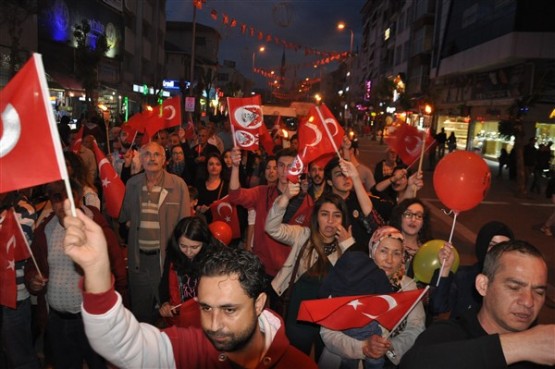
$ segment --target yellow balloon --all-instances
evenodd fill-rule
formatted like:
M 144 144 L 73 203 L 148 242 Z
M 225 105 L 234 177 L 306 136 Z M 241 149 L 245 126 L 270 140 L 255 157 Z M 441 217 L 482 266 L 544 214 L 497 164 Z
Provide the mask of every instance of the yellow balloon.
M 442 240 L 432 240 L 427 242 L 419 248 L 413 259 L 413 268 L 416 281 L 417 280 L 429 284 L 432 278 L 434 271 L 441 268 L 441 262 L 438 257 L 438 254 L 440 250 L 444 245 L 446 241 Z M 456 248 L 454 248 L 455 259 L 451 269 L 454 274 L 457 270 L 460 262 L 460 258 Z

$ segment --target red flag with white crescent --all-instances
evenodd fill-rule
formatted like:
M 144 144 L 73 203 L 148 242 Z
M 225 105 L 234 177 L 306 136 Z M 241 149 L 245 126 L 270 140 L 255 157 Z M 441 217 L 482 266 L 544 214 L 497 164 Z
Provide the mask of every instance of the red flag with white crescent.
M 125 193 L 125 185 L 121 179 L 117 174 L 111 163 L 108 160 L 95 142 L 94 145 L 94 151 L 97 162 L 99 174 L 103 189 L 103 196 L 107 214 L 111 217 L 118 219 Z
M 49 93 L 41 57 L 39 54 L 34 54 L 2 90 L 0 94 L 0 193 L 29 187 L 68 178 L 65 162 L 54 116 L 49 99 Z
M 12 308 L 16 308 L 17 302 L 17 286 L 16 279 L 15 262 L 25 260 L 31 256 L 29 246 L 12 208 L 10 208 L 3 213 L 0 222 L 0 305 L 6 306 Z
M 299 149 L 298 155 L 289 171 L 289 179 L 294 182 L 294 177 L 304 171 L 304 168 L 308 167 L 309 163 L 323 156 L 336 153 L 336 148 L 340 147 L 345 134 L 344 130 L 329 110 L 324 104 L 320 106 L 314 106 L 310 109 L 308 114 L 301 122 L 298 129 Z
M 398 322 L 405 318 L 407 314 L 425 294 L 428 289 L 417 289 L 413 290 L 382 295 L 372 295 L 352 296 L 302 301 L 299 311 L 297 319 L 312 322 L 333 330 L 342 330 L 363 327 L 376 319 L 383 327 L 391 330 L 396 326 Z
M 419 131 L 416 127 L 403 123 L 394 129 L 389 135 L 384 138 L 384 140 L 391 149 L 397 153 L 405 165 L 410 165 L 420 158 L 423 143 L 426 149 L 430 147 L 434 141 L 430 135 L 423 131 Z
M 213 221 L 223 221 L 228 224 L 231 228 L 232 232 L 232 238 L 237 238 L 241 237 L 239 221 L 236 206 L 229 202 L 229 195 L 226 195 L 221 199 L 214 202 L 210 205 L 210 209 L 212 214 Z
M 182 116 L 180 98 L 179 96 L 174 96 L 163 101 L 162 106 L 163 112 L 163 116 L 165 120 L 165 128 L 169 128 L 181 125 Z
M 244 98 L 227 98 L 229 113 L 229 117 L 232 128 L 234 143 L 242 149 L 246 150 L 255 151 L 259 149 L 259 139 L 261 126 L 264 124 L 261 103 L 260 94 L 255 96 Z

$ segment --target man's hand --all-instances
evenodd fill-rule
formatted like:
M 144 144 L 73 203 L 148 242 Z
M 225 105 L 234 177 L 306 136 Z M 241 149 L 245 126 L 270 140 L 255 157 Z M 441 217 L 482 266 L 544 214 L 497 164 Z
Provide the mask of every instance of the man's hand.
M 354 164 L 350 162 L 343 159 L 340 159 L 339 164 L 343 174 L 348 177 L 352 178 L 354 180 L 359 177 L 359 173 Z
M 389 340 L 378 335 L 373 335 L 366 340 L 367 344 L 363 348 L 363 354 L 367 357 L 373 358 L 374 359 L 378 359 L 384 356 L 391 347 L 391 343 Z
M 159 308 L 159 312 L 162 317 L 166 317 L 170 318 L 174 316 L 175 314 L 173 308 L 170 303 L 166 302 Z
M 241 163 L 242 156 L 241 149 L 238 147 L 233 147 L 231 151 L 231 155 L 232 165 L 235 167 L 239 167 Z
M 290 199 L 299 194 L 300 192 L 300 185 L 301 184 L 297 183 L 288 182 L 288 183 L 283 194 L 289 199 Z
M 77 217 L 70 216 L 71 210 L 69 201 L 65 199 L 64 208 L 66 215 L 64 219 L 64 225 L 66 231 L 63 243 L 65 253 L 85 271 L 85 288 L 88 293 L 100 293 L 108 291 L 111 287 L 111 278 L 110 265 L 107 248 L 107 244 L 102 229 L 93 220 L 89 218 L 77 209 Z

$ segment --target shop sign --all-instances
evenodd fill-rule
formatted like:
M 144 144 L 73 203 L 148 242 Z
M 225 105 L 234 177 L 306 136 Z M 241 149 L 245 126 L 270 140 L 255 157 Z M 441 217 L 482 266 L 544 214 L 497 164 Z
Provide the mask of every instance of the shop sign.
M 186 97 L 185 100 L 185 111 L 188 112 L 194 112 L 195 110 L 195 98 L 193 97 Z

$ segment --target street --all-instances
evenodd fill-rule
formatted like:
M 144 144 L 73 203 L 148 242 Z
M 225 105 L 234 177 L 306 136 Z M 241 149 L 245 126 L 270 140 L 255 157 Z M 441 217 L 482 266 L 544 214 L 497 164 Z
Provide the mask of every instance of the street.
M 486 160 L 492 173 L 492 183 L 485 199 L 475 208 L 465 212 L 461 212 L 457 219 L 452 242 L 458 250 L 462 265 L 475 263 L 474 246 L 477 232 L 483 224 L 494 219 L 505 223 L 513 230 L 515 237 L 529 242 L 541 250 L 547 261 L 548 267 L 548 288 L 546 304 L 540 315 L 540 323 L 555 323 L 555 237 L 546 237 L 539 229 L 541 225 L 553 210 L 553 205 L 544 193 L 538 194 L 530 194 L 528 199 L 520 199 L 515 197 L 516 182 L 509 180 L 507 170 L 502 178 L 497 178 L 497 162 Z M 419 192 L 419 196 L 431 211 L 432 219 L 432 233 L 435 239 L 448 240 L 451 231 L 453 216 L 445 214 L 443 206 L 436 196 L 433 187 L 433 174 L 428 165 L 426 156 L 423 164 L 425 187 Z M 367 137 L 359 137 L 359 161 L 374 170 L 376 163 L 385 158 L 386 144 L 381 145 L 378 141 L 374 141 Z

